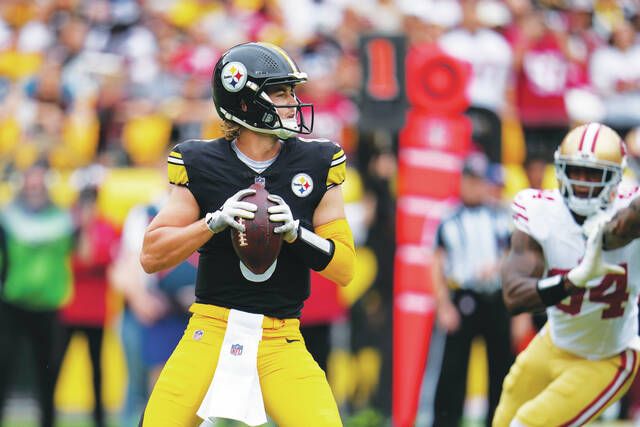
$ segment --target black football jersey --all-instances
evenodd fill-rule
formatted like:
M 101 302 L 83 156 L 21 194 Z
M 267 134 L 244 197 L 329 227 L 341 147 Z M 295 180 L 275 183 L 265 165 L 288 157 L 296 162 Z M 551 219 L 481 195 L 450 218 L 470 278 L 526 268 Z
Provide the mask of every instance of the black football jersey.
M 261 173 L 257 173 L 239 159 L 229 141 L 224 139 L 210 140 L 190 140 L 177 145 L 169 155 L 168 164 L 169 180 L 172 184 L 186 186 L 194 196 L 200 208 L 201 217 L 220 208 L 229 197 L 259 180 L 263 181 L 268 192 L 282 197 L 290 207 L 295 219 L 299 219 L 302 226 L 313 231 L 312 223 L 313 213 L 327 190 L 344 182 L 346 167 L 346 157 L 340 146 L 330 141 L 290 138 L 284 144 L 274 163 Z M 279 318 L 299 317 L 305 299 L 310 295 L 309 269 L 287 243 L 283 243 L 274 272 L 266 278 L 247 277 L 247 273 L 241 270 L 241 263 L 232 246 L 230 229 L 215 235 L 199 249 L 200 253 L 196 289 L 197 302 L 211 304 Z

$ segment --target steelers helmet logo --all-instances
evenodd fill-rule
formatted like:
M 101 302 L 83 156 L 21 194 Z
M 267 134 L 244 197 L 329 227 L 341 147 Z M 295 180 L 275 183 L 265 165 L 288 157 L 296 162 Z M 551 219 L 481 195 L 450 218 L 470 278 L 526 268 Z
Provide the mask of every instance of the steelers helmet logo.
M 246 67 L 242 63 L 234 61 L 227 64 L 223 68 L 221 73 L 221 77 L 222 83 L 225 89 L 230 92 L 239 92 L 245 85 L 247 81 L 247 72 Z
M 291 188 L 294 194 L 299 197 L 307 197 L 312 192 L 313 188 L 313 182 L 312 178 L 308 175 L 304 173 L 300 173 L 295 175 L 291 183 Z

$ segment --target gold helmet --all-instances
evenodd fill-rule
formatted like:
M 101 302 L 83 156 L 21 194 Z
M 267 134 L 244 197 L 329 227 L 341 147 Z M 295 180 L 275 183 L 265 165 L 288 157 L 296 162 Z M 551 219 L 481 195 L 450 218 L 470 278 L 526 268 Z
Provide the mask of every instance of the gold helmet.
M 626 155 L 626 149 L 623 141 L 615 131 L 604 125 L 597 123 L 590 123 L 572 129 L 566 136 L 555 153 L 555 168 L 560 187 L 560 191 L 567 205 L 574 213 L 588 217 L 600 209 L 606 209 L 615 194 L 616 189 L 621 179 Z M 600 181 L 595 181 L 571 178 L 571 168 L 585 168 L 600 171 Z M 584 195 L 575 194 L 574 186 L 589 188 L 588 194 Z

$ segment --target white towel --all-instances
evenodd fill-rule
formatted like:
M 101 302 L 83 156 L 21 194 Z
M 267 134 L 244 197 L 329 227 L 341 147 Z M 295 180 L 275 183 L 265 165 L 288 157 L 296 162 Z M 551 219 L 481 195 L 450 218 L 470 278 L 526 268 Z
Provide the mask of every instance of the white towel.
M 227 326 L 214 376 L 197 414 L 201 419 L 213 421 L 217 418 L 225 418 L 241 421 L 251 426 L 261 425 L 267 422 L 257 368 L 257 358 L 258 348 L 262 335 L 262 327 L 263 315 L 248 313 L 232 309 L 229 314 Z

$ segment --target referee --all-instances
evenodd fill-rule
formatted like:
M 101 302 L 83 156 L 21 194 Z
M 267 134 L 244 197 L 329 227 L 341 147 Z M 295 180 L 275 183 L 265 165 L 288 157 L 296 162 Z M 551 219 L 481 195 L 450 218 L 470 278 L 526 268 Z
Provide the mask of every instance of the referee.
M 502 382 L 512 362 L 513 357 L 510 344 L 510 319 L 502 299 L 499 277 L 499 265 L 508 244 L 510 221 L 508 214 L 488 201 L 488 182 L 489 162 L 484 154 L 474 153 L 465 158 L 460 185 L 460 202 L 451 214 L 442 219 L 436 234 L 432 274 L 437 303 L 437 318 L 439 326 L 446 334 L 444 354 L 435 399 L 434 427 L 460 426 L 466 391 L 467 372 L 471 342 L 478 335 L 483 336 L 487 347 L 489 371 L 489 405 L 486 423 L 489 427 L 500 396 Z

